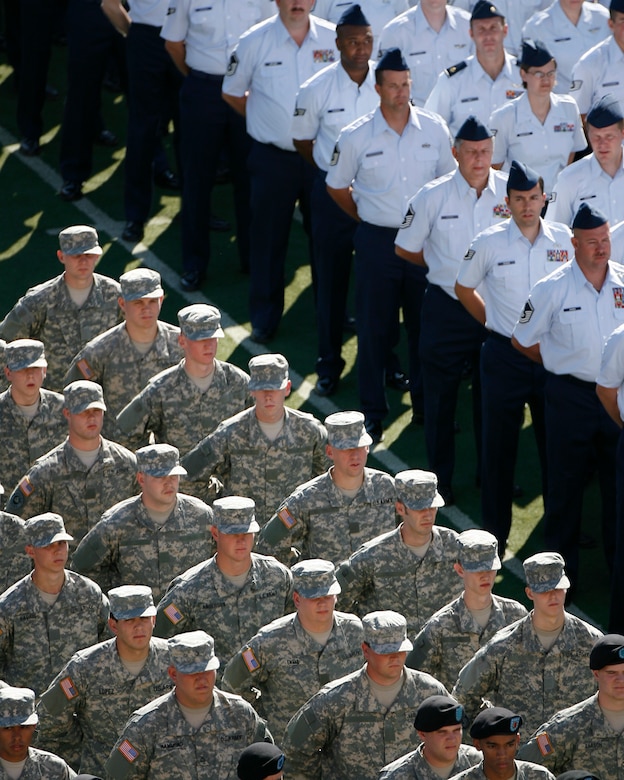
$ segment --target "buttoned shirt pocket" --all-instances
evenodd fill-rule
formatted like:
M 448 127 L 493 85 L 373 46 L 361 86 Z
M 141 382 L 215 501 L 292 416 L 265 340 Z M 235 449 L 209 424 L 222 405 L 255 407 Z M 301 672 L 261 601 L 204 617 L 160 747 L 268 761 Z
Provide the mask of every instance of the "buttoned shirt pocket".
M 494 284 L 497 289 L 502 289 L 513 290 L 518 289 L 522 278 L 522 270 L 519 264 L 514 259 L 503 259 L 496 262 L 492 269 L 492 279 Z
M 218 25 L 218 10 L 216 6 L 212 4 L 206 4 L 192 10 L 190 16 L 190 27 L 199 32 L 204 36 L 207 43 L 214 39 L 217 30 L 217 26 L 222 27 L 222 25 Z
M 357 176 L 358 185 L 363 189 L 380 194 L 386 192 L 390 189 L 395 173 L 394 166 L 389 164 L 388 156 L 381 150 L 371 150 L 364 155 L 361 161 L 360 170 Z
M 416 169 L 422 182 L 433 180 L 437 174 L 437 166 L 440 159 L 440 152 L 437 147 L 428 143 L 423 144 L 414 144 L 412 148 L 412 154 L 417 167 Z
M 590 330 L 584 310 L 581 306 L 570 306 L 561 309 L 557 317 L 556 328 L 558 332 L 558 339 L 562 344 L 574 349 L 578 349 L 587 346 L 591 338 Z

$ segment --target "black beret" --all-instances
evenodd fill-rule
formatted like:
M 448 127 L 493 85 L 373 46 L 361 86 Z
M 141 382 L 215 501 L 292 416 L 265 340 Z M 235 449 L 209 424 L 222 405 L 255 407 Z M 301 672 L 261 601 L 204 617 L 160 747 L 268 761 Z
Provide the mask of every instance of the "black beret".
M 239 758 L 237 769 L 237 773 L 239 780 L 263 780 L 270 775 L 278 773 L 283 768 L 285 758 L 283 753 L 276 745 L 266 742 L 257 742 L 244 749 Z
M 598 776 L 584 770 L 569 770 L 562 773 L 557 776 L 555 780 L 601 780 Z
M 360 4 L 353 4 L 343 12 L 336 25 L 337 28 L 343 26 L 370 26 L 370 23 L 362 11 Z
M 609 665 L 624 664 L 624 636 L 617 634 L 608 634 L 599 638 L 594 644 L 590 653 L 589 662 L 590 669 L 595 670 L 599 670 Z
M 463 123 L 457 132 L 456 139 L 472 141 L 481 141 L 494 136 L 490 128 L 483 123 L 474 115 L 470 115 Z
M 572 229 L 593 229 L 604 225 L 608 220 L 607 216 L 599 209 L 591 206 L 586 202 L 583 202 L 577 211 L 572 224 Z
M 539 182 L 540 177 L 538 173 L 524 163 L 513 160 L 510 167 L 507 186 L 509 190 L 526 191 L 533 189 Z
M 456 700 L 449 696 L 443 695 L 432 695 L 423 700 L 417 709 L 414 724 L 415 729 L 425 732 L 432 732 L 447 726 L 454 726 L 463 723 L 464 709 Z
M 377 63 L 376 67 L 376 71 L 382 71 L 386 70 L 395 71 L 408 71 L 409 68 L 399 48 L 393 47 L 388 49 L 387 49 Z
M 517 734 L 522 723 L 521 716 L 505 708 L 499 707 L 493 707 L 482 710 L 474 720 L 470 730 L 470 736 L 476 739 L 482 739 L 490 736 L 501 735 Z

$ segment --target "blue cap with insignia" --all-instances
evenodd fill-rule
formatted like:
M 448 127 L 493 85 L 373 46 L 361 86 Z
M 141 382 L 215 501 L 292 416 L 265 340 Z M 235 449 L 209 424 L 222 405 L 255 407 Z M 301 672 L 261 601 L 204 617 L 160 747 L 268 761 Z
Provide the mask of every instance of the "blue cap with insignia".
M 285 757 L 281 749 L 272 743 L 264 742 L 256 742 L 244 749 L 240 755 L 237 767 L 237 775 L 240 780 L 263 780 L 282 771 L 284 765 Z
M 477 19 L 488 19 L 497 17 L 504 18 L 504 14 L 500 11 L 497 8 L 493 3 L 486 0 L 478 0 L 472 11 L 471 17 L 471 21 Z
M 624 664 L 624 636 L 619 634 L 608 634 L 599 638 L 594 644 L 590 653 L 589 664 L 591 670 L 600 670 L 606 666 Z
M 622 121 L 624 118 L 620 104 L 616 97 L 611 93 L 607 93 L 593 104 L 588 113 L 586 119 L 587 123 L 596 128 L 602 128 L 610 126 Z
M 498 735 L 517 734 L 522 723 L 522 717 L 508 709 L 501 707 L 493 707 L 482 710 L 476 717 L 470 729 L 470 736 L 477 739 L 481 739 Z
M 609 12 L 617 12 L 624 13 L 624 0 L 611 0 L 609 7 Z
M 383 71 L 387 70 L 394 71 L 408 71 L 409 68 L 405 59 L 400 49 L 396 47 L 393 47 L 386 50 L 376 65 L 376 71 Z
M 471 141 L 479 141 L 492 138 L 494 134 L 490 128 L 482 122 L 474 115 L 470 115 L 463 123 L 457 132 L 456 139 Z
M 343 26 L 370 26 L 370 22 L 363 13 L 360 5 L 356 3 L 345 10 L 336 24 L 336 28 Z
M 521 55 L 518 61 L 519 66 L 525 70 L 531 67 L 540 67 L 555 59 L 543 42 L 530 39 L 525 39 L 522 43 L 522 48 Z
M 425 732 L 432 732 L 448 726 L 455 726 L 463 722 L 464 714 L 464 710 L 461 704 L 449 695 L 432 695 L 423 700 L 417 708 L 414 723 L 415 729 Z
M 583 202 L 576 213 L 572 225 L 572 229 L 579 229 L 588 230 L 600 227 L 608 222 L 607 216 L 599 209 L 591 206 L 587 202 Z
M 508 178 L 508 190 L 525 191 L 531 190 L 538 185 L 540 177 L 538 173 L 524 163 L 513 159 L 510 168 Z

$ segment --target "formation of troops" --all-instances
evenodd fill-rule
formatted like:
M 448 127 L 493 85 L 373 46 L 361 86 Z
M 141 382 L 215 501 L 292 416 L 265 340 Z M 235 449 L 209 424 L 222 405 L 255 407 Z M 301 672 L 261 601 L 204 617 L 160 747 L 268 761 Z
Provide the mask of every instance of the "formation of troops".
M 125 181 L 126 241 L 142 239 L 165 126 L 174 119 L 182 186 L 182 290 L 200 290 L 211 258 L 206 222 L 224 147 L 227 151 L 235 197 L 238 259 L 249 276 L 251 340 L 267 345 L 278 331 L 284 307 L 284 268 L 293 210 L 298 202 L 308 236 L 317 320 L 317 395 L 333 396 L 345 364 L 340 352 L 353 262 L 359 410 L 332 413 L 323 422 L 285 404 L 292 388 L 287 357 L 267 351 L 240 367 L 216 357 L 223 331 L 218 308 L 197 302 L 179 310 L 176 325 L 159 318 L 165 292 L 158 272 L 140 266 L 115 280 L 94 271 L 103 251 L 95 228 L 75 224 L 59 234 L 61 274 L 25 292 L 1 322 L 0 475 L 6 501 L 0 516 L 0 780 L 89 777 L 111 780 L 279 780 L 449 780 L 624 780 L 624 312 L 624 1 L 478 2 L 405 1 L 267 0 L 202 5 L 196 0 L 104 0 L 103 5 L 73 3 L 68 19 L 69 87 L 61 155 L 64 200 L 76 200 L 89 173 L 98 109 L 80 97 L 99 89 L 94 63 L 105 51 L 80 46 L 85 27 L 126 36 L 129 117 Z M 492 593 L 511 527 L 518 439 L 529 405 L 543 484 L 545 550 L 523 561 L 528 606 Z M 605 562 L 613 580 L 608 635 L 565 610 L 579 583 L 579 546 L 583 493 L 594 472 L 600 481 Z M 437 509 L 454 503 L 455 417 L 459 384 L 472 374 L 476 482 L 482 489 L 481 526 L 459 533 L 437 524 Z M 369 448 L 383 438 L 388 387 L 410 392 L 414 425 L 423 425 L 428 466 L 392 475 L 366 466 Z M 18 109 L 23 155 L 39 153 L 46 44 L 44 32 L 22 41 Z M 403 371 L 396 356 L 401 316 L 407 334 L 409 366 Z

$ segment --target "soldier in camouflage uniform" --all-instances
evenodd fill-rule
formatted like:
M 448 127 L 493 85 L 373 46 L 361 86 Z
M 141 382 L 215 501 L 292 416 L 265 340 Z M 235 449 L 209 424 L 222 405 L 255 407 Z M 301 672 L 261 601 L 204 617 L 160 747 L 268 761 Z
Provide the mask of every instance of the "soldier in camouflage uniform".
M 485 699 L 497 706 L 507 704 L 520 714 L 526 726 L 525 739 L 543 722 L 558 710 L 595 691 L 595 680 L 587 666 L 587 659 L 595 640 L 603 634 L 597 629 L 565 611 L 564 604 L 570 582 L 565 573 L 563 558 L 557 553 L 538 553 L 524 561 L 524 570 L 527 583 L 526 594 L 533 603 L 533 609 L 528 616 L 502 629 L 480 649 L 459 673 L 453 694 L 465 707 L 469 717 L 474 717 Z
M 40 699 L 38 706 L 39 723 L 37 744 L 58 754 L 81 771 L 103 776 L 105 761 L 118 738 L 122 726 L 134 711 L 171 689 L 174 685 L 168 674 L 169 656 L 167 640 L 152 637 L 156 611 L 149 586 L 133 585 L 116 588 L 108 593 L 111 611 L 109 626 L 115 637 L 77 652 L 57 675 Z
M 224 336 L 219 309 L 205 304 L 193 304 L 178 311 L 178 320 L 181 331 L 179 341 L 185 357 L 176 365 L 154 376 L 143 389 L 118 415 L 118 425 L 126 435 L 142 436 L 153 432 L 156 442 L 165 442 L 177 447 L 183 455 L 190 451 L 199 441 L 214 431 L 219 423 L 251 405 L 251 399 L 248 392 L 249 375 L 233 364 L 215 359 L 218 340 Z M 198 496 L 207 496 L 208 484 L 189 482 L 183 488 Z
M 64 568 L 68 557 L 68 542 L 73 539 L 66 531 L 61 517 L 53 513 L 45 513 L 32 519 L 26 526 L 28 541 L 26 552 L 35 564 L 32 573 L 24 577 L 0 595 L 0 678 L 14 685 L 29 685 L 38 695 L 45 690 L 56 673 L 77 650 L 105 639 L 109 614 L 109 602 L 95 582 Z
M 483 710 L 475 719 L 470 730 L 475 747 L 483 753 L 482 762 L 454 776 L 463 780 L 516 780 L 554 780 L 554 775 L 542 766 L 525 760 L 515 759 L 521 739 L 519 730 L 523 723 L 522 717 L 504 707 L 492 707 Z
M 338 567 L 337 576 L 342 588 L 339 606 L 346 611 L 355 610 L 360 616 L 377 609 L 393 609 L 405 615 L 410 635 L 414 635 L 431 615 L 461 591 L 461 582 L 457 580 L 453 568 L 457 558 L 457 532 L 435 525 L 437 508 L 445 504 L 437 489 L 437 478 L 432 472 L 412 470 L 398 473 L 395 478 L 397 496 L 396 509 L 402 521 L 398 528 L 376 537 L 362 546 Z
M 111 507 L 81 541 L 72 557 L 72 569 L 92 578 L 105 590 L 123 584 L 149 583 L 157 600 L 161 599 L 168 585 L 179 573 L 208 558 L 213 552 L 213 542 L 210 530 L 212 523 L 212 510 L 201 500 L 178 493 L 180 477 L 187 473 L 179 464 L 179 451 L 169 444 L 156 444 L 139 449 L 136 453 L 138 474 L 137 480 L 142 490 L 140 495 L 125 500 Z
M 288 722 L 298 709 L 325 684 L 358 669 L 361 665 L 362 624 L 356 616 L 335 611 L 336 595 L 340 590 L 331 561 L 312 559 L 295 564 L 292 569 L 296 614 L 280 618 L 263 627 L 228 663 L 223 674 L 222 688 L 245 697 L 267 721 L 272 732 L 278 739 L 282 735 Z M 256 703 L 255 689 L 259 690 L 261 694 Z
M 78 225 L 64 229 L 59 235 L 60 250 L 56 254 L 66 269 L 60 276 L 29 289 L 0 323 L 0 336 L 8 341 L 23 338 L 39 339 L 45 344 L 48 362 L 46 385 L 49 389 L 60 392 L 63 386 L 63 378 L 74 355 L 89 341 L 121 321 L 122 315 L 119 306 L 120 284 L 113 279 L 94 273 L 94 268 L 102 253 L 97 233 L 91 226 Z
M 450 777 L 478 763 L 481 758 L 481 753 L 471 746 L 462 744 L 464 714 L 463 707 L 450 696 L 435 695 L 425 698 L 417 709 L 414 724 L 417 733 L 422 742 L 415 750 L 401 757 L 383 768 L 378 780 L 440 780 L 441 775 Z
M 196 629 L 208 630 L 214 638 L 217 655 L 226 663 L 260 628 L 289 611 L 292 591 L 292 577 L 289 569 L 274 559 L 251 552 L 259 526 L 255 518 L 253 500 L 246 498 L 233 496 L 215 500 L 213 505 L 214 525 L 211 530 L 216 542 L 217 552 L 212 558 L 191 568 L 172 581 L 158 608 L 155 634 L 168 637 L 180 632 Z
M 46 373 L 47 362 L 42 341 L 27 339 L 19 339 L 8 344 L 5 350 L 5 374 L 11 384 L 9 388 L 0 394 L 0 476 L 4 483 L 12 488 L 38 458 L 60 443 L 66 436 L 66 422 L 63 416 L 63 397 L 59 394 L 42 388 Z
M 4 780 L 17 777 L 21 780 L 72 780 L 77 774 L 59 756 L 30 746 L 35 730 L 38 718 L 35 712 L 35 693 L 30 689 L 21 687 L 3 686 L 0 690 L 0 758 L 3 764 L 0 768 L 0 777 Z
M 278 354 L 267 354 L 253 357 L 249 362 L 250 382 L 248 388 L 254 400 L 254 406 L 222 422 L 212 434 L 202 441 L 181 460 L 191 479 L 207 480 L 212 474 L 223 482 L 224 495 L 241 495 L 254 499 L 256 506 L 256 517 L 261 527 L 270 518 L 282 499 L 303 482 L 323 472 L 329 465 L 325 454 L 326 434 L 324 427 L 312 415 L 283 406 L 291 388 L 286 358 Z
M 556 774 L 581 767 L 588 773 L 596 775 L 604 780 L 622 780 L 624 776 L 624 763 L 622 759 L 622 732 L 624 728 L 624 635 L 610 634 L 598 639 L 591 651 L 589 658 L 589 666 L 598 682 L 598 693 L 556 713 L 534 733 L 529 741 L 518 753 L 521 758 L 542 764 Z
M 291 549 L 295 548 L 297 556 L 305 558 L 322 557 L 338 563 L 346 558 L 362 544 L 381 532 L 396 528 L 396 493 L 392 477 L 386 473 L 365 467 L 371 439 L 364 426 L 364 415 L 360 412 L 350 411 L 332 414 L 325 419 L 328 443 L 325 450 L 333 464 L 327 472 L 301 485 L 281 505 L 259 535 L 258 549 L 274 556 L 286 563 L 291 561 Z
M 14 489 L 6 504 L 8 509 L 24 518 L 28 518 L 46 511 L 55 511 L 63 517 L 68 529 L 76 540 L 80 540 L 100 519 L 103 512 L 122 498 L 133 495 L 137 492 L 135 455 L 121 445 L 103 438 L 100 434 L 105 410 L 101 387 L 94 382 L 76 381 L 64 388 L 64 415 L 67 420 L 69 433 L 65 441 L 37 460 Z
M 318 780 L 322 777 L 334 780 L 375 780 L 383 766 L 416 747 L 418 739 L 413 727 L 416 710 L 421 701 L 432 694 L 449 694 L 442 684 L 429 675 L 404 667 L 406 652 L 413 647 L 406 634 L 406 622 L 402 615 L 392 611 L 378 611 L 363 617 L 364 637 L 362 649 L 366 663 L 360 670 L 327 684 L 304 705 L 289 722 L 283 744 L 288 760 L 287 768 L 289 780 Z
M 104 435 L 134 450 L 149 443 L 148 435 L 126 436 L 117 424 L 116 416 L 145 386 L 154 375 L 178 362 L 182 356 L 182 351 L 178 343 L 179 328 L 158 319 L 164 297 L 160 274 L 147 268 L 137 268 L 120 276 L 121 292 L 119 303 L 125 315 L 125 322 L 113 327 L 89 341 L 74 357 L 65 377 L 66 383 L 83 379 L 97 382 L 102 385 L 105 398 L 110 414 L 105 422 Z
M 458 538 L 458 562 L 454 567 L 464 586 L 464 591 L 460 596 L 432 615 L 414 639 L 414 648 L 408 656 L 406 665 L 430 673 L 450 688 L 454 685 L 460 670 L 472 657 L 498 630 L 527 615 L 527 610 L 517 601 L 493 595 L 492 591 L 497 571 L 501 568 L 496 537 L 485 531 L 473 529 L 461 533 Z
M 25 529 L 25 522 L 17 516 L 0 510 L 0 594 L 31 571 L 31 561 L 24 551 L 27 541 Z
M 236 780 L 238 759 L 242 748 L 254 742 L 273 740 L 265 724 L 248 702 L 238 696 L 220 691 L 215 685 L 219 661 L 214 652 L 214 640 L 202 630 L 178 635 L 169 640 L 170 661 L 169 674 L 175 685 L 174 690 L 158 698 L 135 712 L 126 724 L 106 763 L 107 777 L 115 779 L 158 780 Z

